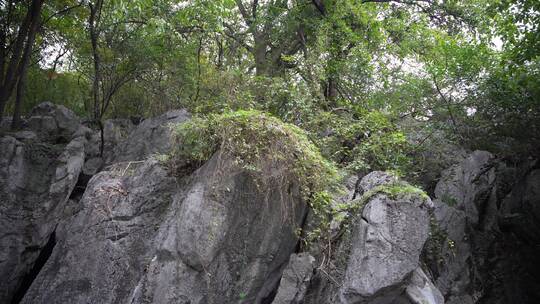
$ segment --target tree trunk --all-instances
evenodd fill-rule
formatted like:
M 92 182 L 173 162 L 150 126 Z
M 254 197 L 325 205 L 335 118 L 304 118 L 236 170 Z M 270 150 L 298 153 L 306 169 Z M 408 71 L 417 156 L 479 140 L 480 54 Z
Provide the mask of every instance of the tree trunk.
M 24 95 L 25 77 L 23 76 L 22 75 L 18 82 L 17 87 L 15 104 L 14 109 L 13 116 L 11 124 L 11 129 L 13 130 L 17 130 L 21 128 L 22 122 L 20 117 L 21 115 L 21 110 L 23 95 Z
M 255 62 L 255 68 L 256 76 L 269 76 L 268 73 L 268 69 L 266 57 L 266 50 L 267 46 L 263 39 L 257 37 L 256 36 L 253 50 L 253 54 Z
M 92 89 L 93 93 L 93 99 L 94 103 L 93 108 L 93 117 L 96 122 L 100 119 L 100 100 L 99 96 L 100 70 L 100 59 L 98 47 L 98 38 L 99 33 L 96 27 L 98 22 L 101 6 L 102 1 L 98 0 L 95 5 L 90 4 L 89 29 L 89 33 L 91 42 L 94 67 L 94 76 Z
M 327 101 L 331 103 L 334 103 L 337 97 L 338 93 L 337 86 L 337 82 L 334 76 L 329 76 L 325 85 L 325 90 L 324 95 Z
M 35 39 L 36 34 L 38 30 L 40 22 L 40 11 L 42 6 L 41 5 L 36 9 L 40 10 L 33 13 L 32 21 L 28 37 L 22 57 L 20 65 L 17 87 L 16 97 L 14 110 L 12 122 L 11 127 L 14 130 L 19 128 L 21 124 L 20 114 L 24 96 L 24 92 L 26 80 L 26 77 Z M 44 0 L 40 2 L 43 4 Z
M 0 87 L 0 122 L 2 119 L 6 105 L 21 74 L 23 72 L 24 66 L 28 64 L 28 60 L 20 57 L 23 55 L 23 49 L 26 53 L 28 43 L 33 44 L 34 39 L 39 23 L 39 18 L 44 1 L 45 0 L 33 0 L 19 29 L 16 40 L 13 45 L 11 58 L 5 72 L 2 70 L 2 76 Z M 5 57 L 1 60 L 5 61 Z
M 101 15 L 101 11 L 103 3 L 103 0 L 97 0 L 95 4 L 89 3 L 90 13 L 88 23 L 89 21 L 89 34 L 91 42 L 94 67 L 94 76 L 92 88 L 94 105 L 93 106 L 93 117 L 94 121 L 98 126 L 100 130 L 100 156 L 103 156 L 104 144 L 104 130 L 102 121 L 101 121 L 103 113 L 100 109 L 100 104 L 105 102 L 100 99 L 99 88 L 101 80 L 100 59 L 98 46 L 99 32 L 98 27 Z

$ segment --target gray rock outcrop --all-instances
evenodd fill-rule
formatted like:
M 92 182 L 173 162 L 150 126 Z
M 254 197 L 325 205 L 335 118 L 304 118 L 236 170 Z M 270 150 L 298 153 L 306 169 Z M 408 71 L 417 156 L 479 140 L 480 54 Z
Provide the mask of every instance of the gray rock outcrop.
M 357 223 L 353 230 L 352 245 L 343 283 L 340 289 L 340 298 L 342 303 L 391 303 L 402 294 L 412 273 L 419 267 L 419 258 L 424 244 L 428 236 L 429 226 L 429 209 L 431 205 L 429 198 L 418 195 L 407 195 L 392 197 L 384 193 L 376 193 L 369 200 L 362 212 L 362 216 L 358 218 Z M 389 176 L 382 178 L 380 172 L 374 172 L 364 177 L 360 184 L 368 191 L 376 186 L 385 185 L 384 181 L 392 182 L 393 178 Z
M 105 164 L 99 153 L 100 134 L 80 124 L 81 120 L 71 111 L 65 107 L 46 102 L 35 107 L 25 121 L 23 130 L 15 132 L 3 129 L 4 136 L 0 138 L 0 278 L 0 303 L 19 302 L 47 259 L 56 242 L 62 241 L 72 234 L 72 217 L 85 208 L 79 202 L 88 180 L 102 169 Z M 105 122 L 105 156 L 114 154 L 118 147 L 133 159 L 142 160 L 152 153 L 166 151 L 170 133 L 167 124 L 185 120 L 187 115 L 186 111 L 180 110 L 167 113 L 157 118 L 148 120 L 139 130 L 128 120 L 109 120 Z M 142 146 L 130 140 L 138 140 L 146 144 Z M 129 134 L 134 134 L 132 139 L 128 139 Z
M 33 108 L 27 121 L 28 127 L 29 129 L 37 134 L 42 141 L 57 142 L 66 143 L 70 141 L 76 132 L 80 129 L 81 125 L 80 119 L 70 110 L 63 106 L 54 104 L 49 102 L 44 102 Z
M 289 262 L 282 275 L 277 293 L 272 303 L 273 304 L 299 304 L 303 303 L 304 297 L 313 274 L 315 266 L 315 259 L 307 253 L 300 253 L 291 255 Z
M 315 253 L 318 258 L 316 270 L 307 290 L 304 303 L 340 303 L 344 304 L 361 303 L 414 303 L 419 300 L 428 303 L 440 304 L 440 294 L 420 268 L 420 256 L 429 232 L 429 214 L 433 207 L 430 199 L 424 194 L 390 174 L 383 172 L 372 172 L 358 182 L 358 187 L 363 196 L 351 202 L 350 206 L 365 203 L 362 209 L 355 209 L 359 214 L 351 214 L 347 220 L 342 221 L 342 231 L 325 244 L 317 245 Z
M 409 283 L 406 288 L 406 295 L 404 303 L 417 304 L 445 304 L 444 298 L 441 293 L 428 277 L 425 273 L 421 268 L 417 268 L 413 273 Z
M 138 161 L 153 154 L 162 154 L 170 151 L 171 139 L 171 125 L 183 122 L 189 119 L 190 115 L 186 110 L 173 110 L 157 117 L 146 119 L 129 132 L 128 137 L 120 136 L 115 137 L 115 141 L 119 142 L 111 156 L 106 159 L 106 163 L 110 164 L 125 161 Z M 111 123 L 111 129 L 119 130 L 119 127 L 113 128 Z M 112 134 L 116 134 L 114 131 Z
M 538 273 L 540 265 L 534 257 L 540 253 L 536 244 L 540 244 L 540 231 L 538 206 L 540 205 L 540 175 L 536 161 L 527 161 L 519 165 L 509 165 L 485 151 L 475 151 L 460 163 L 443 172 L 442 177 L 435 189 L 434 234 L 428 243 L 425 259 L 435 277 L 435 284 L 445 297 L 447 303 L 535 303 L 540 299 Z
M 12 132 L 2 129 L 0 140 L 0 303 L 81 303 L 288 304 L 447 304 L 537 303 L 540 298 L 540 263 L 538 259 L 540 239 L 540 163 L 532 159 L 510 162 L 483 151 L 475 151 L 443 172 L 435 188 L 433 201 L 424 193 L 386 172 L 373 172 L 360 179 L 356 175 L 346 179 L 343 193 L 336 194 L 327 211 L 317 214 L 304 202 L 297 181 L 270 176 L 263 178 L 239 166 L 233 157 L 220 150 L 199 168 L 177 170 L 156 154 L 167 154 L 171 148 L 171 126 L 190 119 L 186 110 L 171 111 L 136 125 L 126 119 L 111 119 L 104 123 L 105 149 L 103 157 L 99 155 L 100 133 L 83 126 L 75 114 L 64 107 L 44 102 L 31 111 L 23 130 Z M 438 172 L 427 179 L 432 182 Z
M 85 154 L 84 148 L 86 139 L 84 134 L 77 133 L 80 126 L 76 117 L 72 112 L 63 107 L 46 103 L 38 106 L 32 113 L 37 115 L 29 117 L 30 125 L 36 127 L 37 136 L 31 131 L 21 131 L 0 138 L 0 278 L 0 302 L 9 303 L 13 298 L 22 296 L 16 294 L 24 280 L 33 267 L 40 252 L 54 235 L 57 225 L 67 217 L 65 210 L 68 204 L 70 195 L 75 187 L 84 162 Z M 37 128 L 44 125 L 48 127 Z
M 300 201 L 298 191 L 289 192 L 290 186 L 277 183 L 267 192 L 262 193 L 250 175 L 234 166 L 225 156 L 217 155 L 190 177 L 185 177 L 180 183 L 163 169 L 156 160 L 150 160 L 126 170 L 126 164 L 120 164 L 98 174 L 91 180 L 82 200 L 83 208 L 64 230 L 71 232 L 64 237 L 60 237 L 51 257 L 24 298 L 23 303 L 84 303 L 90 302 L 109 303 L 117 302 L 142 303 L 234 303 L 238 301 L 249 303 L 262 303 L 280 281 L 281 273 L 298 242 L 295 231 L 301 224 L 308 207 Z

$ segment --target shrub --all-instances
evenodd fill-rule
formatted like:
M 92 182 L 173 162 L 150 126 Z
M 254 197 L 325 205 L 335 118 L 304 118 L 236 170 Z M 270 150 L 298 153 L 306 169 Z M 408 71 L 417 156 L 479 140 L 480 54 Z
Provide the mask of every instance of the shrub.
M 429 196 L 421 189 L 402 181 L 399 181 L 388 184 L 386 184 L 375 187 L 362 195 L 361 200 L 368 201 L 375 195 L 380 193 L 387 195 L 391 199 L 395 200 L 402 199 L 409 199 L 413 197 L 417 197 L 423 200 L 430 200 Z
M 362 171 L 367 172 L 375 170 L 384 170 L 407 171 L 410 161 L 408 155 L 410 147 L 404 134 L 380 112 L 372 111 L 372 112 L 348 114 L 329 112 L 320 112 L 313 115 L 313 119 L 306 125 L 307 129 L 315 135 L 317 145 L 321 148 L 324 155 L 344 167 L 354 172 Z
M 198 166 L 208 159 L 219 150 L 233 157 L 235 164 L 251 173 L 264 184 L 269 178 L 284 177 L 290 180 L 298 181 L 303 198 L 315 209 L 323 208 L 329 201 L 328 191 L 337 186 L 339 178 L 337 170 L 334 165 L 323 157 L 318 149 L 308 138 L 305 132 L 296 126 L 283 122 L 276 118 L 262 112 L 253 110 L 247 111 L 242 110 L 220 114 L 215 114 L 202 117 L 195 117 L 188 122 L 175 126 L 173 134 L 174 146 L 171 157 L 171 161 L 185 165 Z

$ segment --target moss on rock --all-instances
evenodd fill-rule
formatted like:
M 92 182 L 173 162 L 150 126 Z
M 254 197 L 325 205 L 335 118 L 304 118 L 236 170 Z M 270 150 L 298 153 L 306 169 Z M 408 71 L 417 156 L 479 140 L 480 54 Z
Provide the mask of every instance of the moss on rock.
M 270 178 L 283 178 L 298 182 L 304 199 L 317 209 L 328 202 L 325 192 L 336 186 L 339 180 L 338 172 L 333 163 L 325 159 L 303 130 L 260 111 L 237 111 L 192 118 L 189 122 L 174 126 L 173 137 L 174 143 L 170 161 L 184 166 L 189 165 L 197 167 L 207 160 L 218 151 L 232 156 L 236 165 L 251 173 L 256 177 L 263 181 Z
M 380 193 L 386 195 L 390 198 L 394 200 L 411 198 L 412 197 L 418 197 L 424 200 L 428 200 L 429 196 L 421 189 L 402 181 L 398 181 L 378 186 L 370 190 L 363 194 L 360 200 L 365 201 L 360 205 L 365 205 L 365 203 L 375 195 Z

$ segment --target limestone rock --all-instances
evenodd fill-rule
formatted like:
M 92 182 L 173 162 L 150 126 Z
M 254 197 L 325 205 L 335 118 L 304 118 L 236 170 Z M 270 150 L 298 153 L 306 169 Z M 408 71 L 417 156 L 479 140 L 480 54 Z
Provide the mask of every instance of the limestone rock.
M 533 256 L 538 255 L 538 248 L 534 246 L 540 241 L 539 209 L 540 201 L 540 171 L 535 168 L 535 162 L 526 161 L 519 165 L 507 164 L 485 151 L 475 151 L 460 163 L 442 173 L 442 177 L 435 189 L 434 229 L 438 230 L 435 237 L 428 242 L 428 248 L 435 249 L 425 256 L 426 263 L 435 275 L 435 284 L 445 297 L 448 303 L 536 303 L 540 298 L 540 284 L 534 278 L 540 270 L 540 265 Z
M 71 140 L 74 134 L 79 128 L 81 123 L 79 118 L 70 110 L 63 106 L 54 104 L 49 102 L 44 102 L 33 108 L 28 119 L 27 123 L 29 127 L 33 132 L 37 133 L 41 140 L 47 141 L 68 143 Z
M 417 268 L 413 273 L 409 284 L 406 288 L 406 296 L 408 300 L 411 304 L 444 304 L 444 298 L 441 293 L 434 285 L 421 268 Z
M 78 137 L 74 139 L 65 146 L 53 145 L 37 141 L 21 142 L 10 136 L 0 137 L 0 278 L 0 302 L 7 303 L 14 295 L 15 290 L 19 287 L 26 273 L 30 271 L 40 251 L 45 245 L 59 222 L 63 219 L 62 212 L 76 183 L 84 161 L 84 138 Z
M 376 187 L 394 182 L 395 182 L 399 179 L 395 176 L 386 172 L 380 171 L 375 171 L 370 173 L 360 180 L 359 187 L 362 194 Z
M 138 161 L 153 154 L 161 154 L 169 151 L 171 142 L 171 132 L 170 128 L 171 124 L 181 123 L 187 120 L 190 116 L 186 110 L 172 110 L 160 116 L 144 120 L 132 130 L 126 138 L 114 149 L 114 153 L 110 158 L 106 159 L 106 163 L 114 163 L 126 161 Z
M 127 163 L 117 164 L 108 171 L 103 171 L 92 178 L 81 201 L 83 208 L 65 228 L 70 233 L 58 240 L 51 257 L 24 298 L 23 303 L 111 303 L 118 302 L 141 303 L 234 303 L 243 300 L 247 303 L 261 303 L 278 285 L 282 271 L 298 241 L 295 230 L 304 218 L 307 208 L 300 200 L 297 186 L 275 182 L 267 192 L 261 192 L 250 174 L 236 167 L 232 160 L 223 156 L 216 156 L 190 177 L 186 177 L 179 183 L 162 168 L 156 160 L 150 159 L 142 163 L 131 164 L 132 168 L 126 170 Z
M 277 294 L 272 303 L 275 304 L 299 304 L 303 302 L 306 291 L 310 281 L 313 275 L 315 259 L 307 253 L 300 253 L 291 255 L 289 262 L 283 273 Z
M 351 247 L 344 278 L 339 291 L 341 303 L 391 303 L 404 291 L 413 272 L 419 265 L 419 257 L 424 243 L 427 239 L 429 227 L 429 209 L 431 205 L 429 199 L 419 195 L 390 197 L 383 193 L 376 193 L 369 200 L 362 212 L 362 216 L 357 218 L 352 231 Z M 373 172 L 362 179 L 359 184 L 365 192 L 377 186 L 395 182 L 396 178 L 383 172 Z

